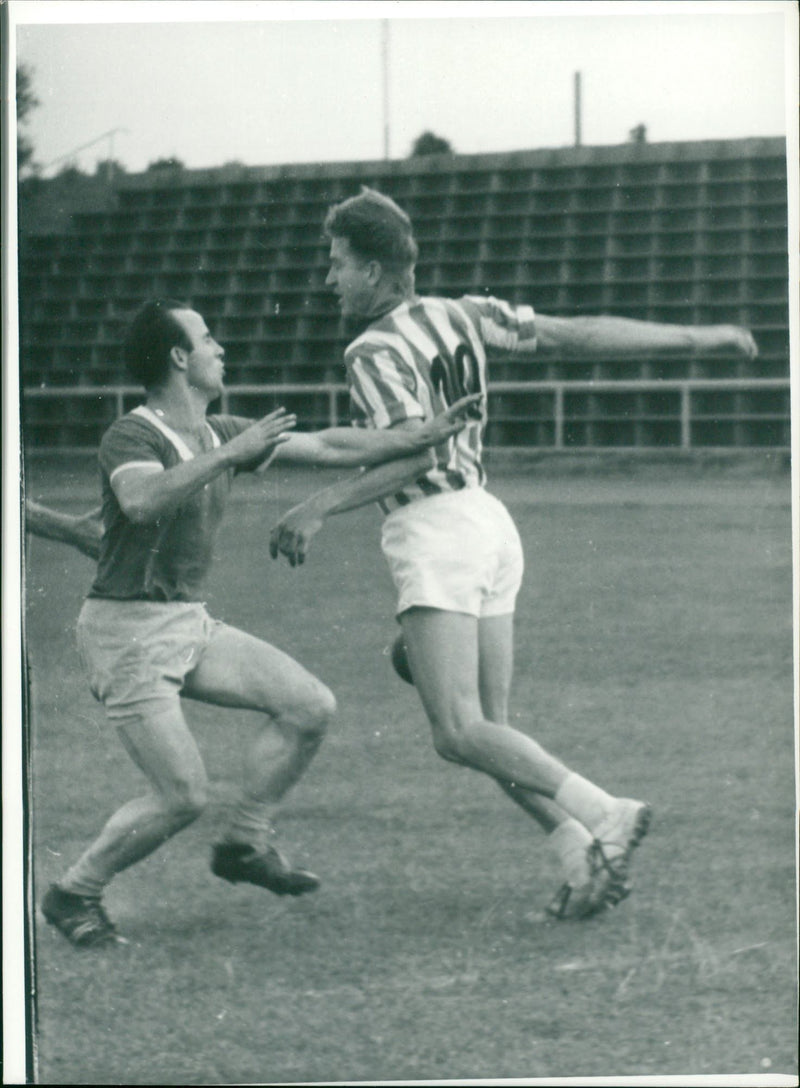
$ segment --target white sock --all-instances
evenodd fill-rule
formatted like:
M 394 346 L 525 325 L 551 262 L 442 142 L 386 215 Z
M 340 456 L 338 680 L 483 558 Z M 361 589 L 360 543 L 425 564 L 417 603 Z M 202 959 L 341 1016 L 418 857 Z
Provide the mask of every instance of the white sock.
M 615 798 L 575 772 L 571 772 L 559 788 L 554 799 L 557 804 L 592 832 L 598 824 L 614 806 Z
M 271 803 L 266 803 L 248 798 L 240 801 L 233 811 L 229 825 L 223 837 L 224 842 L 253 846 L 258 851 L 264 851 L 273 832 L 272 821 L 275 806 Z
M 565 879 L 576 886 L 584 883 L 587 864 L 586 858 L 587 850 L 594 838 L 587 828 L 575 818 L 569 817 L 557 826 L 549 835 L 547 841 L 559 861 Z
M 69 869 L 62 879 L 56 882 L 58 887 L 66 892 L 88 898 L 100 898 L 106 885 L 114 874 L 106 874 L 95 867 L 90 860 L 82 858 Z

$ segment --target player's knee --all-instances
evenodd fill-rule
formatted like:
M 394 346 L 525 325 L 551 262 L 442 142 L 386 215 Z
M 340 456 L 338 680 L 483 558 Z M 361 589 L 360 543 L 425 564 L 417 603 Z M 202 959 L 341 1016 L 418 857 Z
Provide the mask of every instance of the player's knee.
M 444 722 L 434 723 L 433 732 L 434 747 L 438 755 L 448 761 L 463 765 L 472 765 L 475 753 L 475 748 L 468 722 L 462 720 L 455 714 L 453 717 Z
M 208 784 L 206 779 L 194 777 L 179 780 L 173 783 L 166 798 L 169 813 L 176 826 L 184 827 L 198 819 L 204 812 L 208 804 Z
M 332 691 L 324 685 L 319 683 L 316 690 L 311 711 L 312 730 L 321 737 L 325 734 L 329 724 L 335 716 L 337 708 L 336 700 Z
M 316 716 L 326 725 L 330 722 L 337 712 L 337 704 L 336 699 L 332 691 L 326 685 L 319 683 L 316 700 L 317 704 L 316 709 Z
M 324 736 L 328 726 L 335 714 L 337 708 L 335 696 L 323 683 L 316 682 L 312 688 L 305 693 L 301 702 L 291 716 L 294 726 L 306 742 L 319 743 Z
M 433 732 L 434 749 L 439 756 L 449 762 L 460 764 L 465 764 L 463 739 L 457 728 L 437 726 L 434 723 Z
M 483 716 L 478 687 L 466 684 L 462 688 L 450 686 L 445 688 L 435 684 L 420 691 L 428 715 L 435 750 L 440 757 L 448 761 L 461 764 L 469 764 L 473 746 L 470 739 L 470 734 L 475 723 L 481 720 Z
M 437 754 L 446 761 L 462 764 L 463 762 L 459 754 L 458 746 L 452 738 L 446 735 L 434 734 L 434 748 Z

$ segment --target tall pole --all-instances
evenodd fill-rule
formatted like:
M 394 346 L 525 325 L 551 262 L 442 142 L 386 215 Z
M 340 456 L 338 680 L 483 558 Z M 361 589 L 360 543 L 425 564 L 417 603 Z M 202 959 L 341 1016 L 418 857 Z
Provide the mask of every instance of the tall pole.
M 113 157 L 113 138 L 116 133 L 130 131 L 126 128 L 119 127 L 105 132 L 94 139 L 73 149 L 68 153 L 48 162 L 41 169 L 46 170 L 59 163 L 71 160 L 75 154 L 94 146 L 103 140 L 109 139 L 109 156 Z
M 581 146 L 582 139 L 581 128 L 581 72 L 575 72 L 574 77 L 574 142 L 576 147 Z
M 382 22 L 382 69 L 383 133 L 383 156 L 386 161 L 390 158 L 389 104 L 389 20 L 385 19 Z

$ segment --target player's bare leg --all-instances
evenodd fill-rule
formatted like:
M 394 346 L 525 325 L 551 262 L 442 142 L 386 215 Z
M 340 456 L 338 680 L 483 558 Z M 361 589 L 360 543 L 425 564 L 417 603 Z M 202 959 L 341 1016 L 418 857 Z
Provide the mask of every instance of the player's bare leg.
M 598 875 L 592 897 L 593 906 L 621 891 L 631 850 L 646 832 L 650 809 L 640 803 L 614 797 L 565 766 L 530 737 L 504 724 L 485 720 L 481 696 L 486 697 L 486 675 L 482 694 L 480 684 L 478 620 L 473 616 L 428 608 L 411 608 L 400 617 L 414 681 L 431 723 L 435 747 L 444 758 L 479 769 L 511 787 L 511 796 L 531 804 L 530 792 L 555 802 L 555 807 L 540 806 L 537 811 L 546 823 L 559 815 L 559 809 L 589 830 L 595 847 L 600 839 L 604 847 L 590 855 L 590 862 Z M 486 634 L 495 634 L 501 655 L 511 649 L 510 634 L 499 621 Z M 508 662 L 500 668 L 510 669 Z
M 186 724 L 177 698 L 144 705 L 142 711 L 117 720 L 118 732 L 126 749 L 148 780 L 150 788 L 147 793 L 126 803 L 111 816 L 97 838 L 57 884 L 51 887 L 42 902 L 43 914 L 74 944 L 85 947 L 119 940 L 101 905 L 102 892 L 115 875 L 152 853 L 168 839 L 197 818 L 205 808 L 207 793 L 206 772 L 195 742 Z
M 586 902 L 592 891 L 591 871 L 587 853 L 594 839 L 588 829 L 549 798 L 511 783 L 499 780 L 498 784 L 514 802 L 535 819 L 548 836 L 548 843 L 558 862 L 562 873 L 562 881 L 547 911 L 557 918 L 585 917 L 589 912 Z M 488 720 L 508 724 L 509 700 L 513 668 L 513 614 L 481 618 L 478 625 L 479 645 L 479 683 L 484 714 Z
M 150 854 L 168 839 L 197 818 L 205 808 L 207 796 L 207 778 L 201 756 L 176 700 L 157 704 L 157 711 L 133 715 L 118 721 L 118 732 L 127 751 L 148 780 L 151 789 L 145 794 L 124 804 L 108 821 L 98 837 L 60 883 L 66 889 L 84 895 L 99 894 L 112 877 Z
M 432 727 L 434 744 L 442 758 L 470 766 L 500 780 L 553 797 L 569 774 L 568 769 L 531 738 L 505 724 L 487 721 L 483 712 L 479 679 L 479 650 L 478 619 L 471 615 L 421 607 L 408 609 L 400 616 L 415 684 Z
M 335 711 L 335 700 L 328 689 L 287 654 L 244 632 L 225 626 L 219 627 L 198 666 L 186 679 L 186 695 L 217 705 L 258 711 L 262 713 L 256 737 L 245 752 L 243 790 L 221 842 L 214 850 L 213 871 L 227 879 L 261 883 L 279 894 L 298 894 L 316 889 L 320 881 L 305 870 L 291 869 L 273 843 L 273 820 L 282 800 L 307 769 L 323 739 L 327 725 Z M 265 858 L 271 859 L 273 872 L 253 881 L 239 862 L 251 856 L 261 858 L 257 865 L 264 870 Z
M 509 702 L 513 668 L 513 613 L 497 616 L 483 617 L 478 622 L 479 670 L 479 685 L 481 704 L 484 716 L 488 721 L 508 725 L 509 719 Z M 537 821 L 546 833 L 551 833 L 562 823 L 570 818 L 566 812 L 540 793 L 525 789 L 511 782 L 497 780 L 499 784 L 509 797 Z

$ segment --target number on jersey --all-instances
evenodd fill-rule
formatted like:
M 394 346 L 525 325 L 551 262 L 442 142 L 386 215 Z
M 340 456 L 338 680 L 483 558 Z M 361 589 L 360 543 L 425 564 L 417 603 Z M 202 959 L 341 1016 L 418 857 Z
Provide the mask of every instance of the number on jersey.
M 465 344 L 460 343 L 451 357 L 444 358 L 437 354 L 431 364 L 430 375 L 434 388 L 447 406 L 466 396 L 476 393 L 485 393 L 481 380 L 479 366 L 473 354 Z M 479 403 L 471 406 L 469 413 L 473 418 L 481 419 L 481 408 Z

